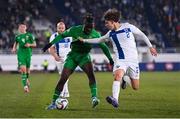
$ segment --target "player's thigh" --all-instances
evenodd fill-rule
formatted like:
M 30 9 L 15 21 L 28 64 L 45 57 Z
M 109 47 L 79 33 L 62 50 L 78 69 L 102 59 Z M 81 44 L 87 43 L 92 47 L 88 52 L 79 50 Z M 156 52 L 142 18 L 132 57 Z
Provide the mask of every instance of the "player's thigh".
M 65 61 L 63 69 L 66 68 L 74 71 L 77 66 L 78 66 L 77 62 L 72 58 L 74 57 L 67 57 L 67 59 Z
M 127 73 L 131 80 L 132 88 L 135 90 L 139 89 L 139 78 L 140 72 L 138 63 L 130 63 Z
M 89 54 L 83 54 L 81 55 L 80 56 L 78 62 L 78 63 L 81 68 L 90 63 L 91 65 L 91 58 Z
M 25 57 L 18 56 L 18 66 L 21 73 L 26 73 L 26 61 Z
M 80 66 L 82 70 L 86 73 L 88 77 L 94 77 L 94 74 L 92 62 L 87 62 L 82 66 Z
M 126 71 L 127 67 L 125 63 L 124 62 L 116 61 L 114 64 L 113 69 L 114 79 L 120 81 L 124 75 Z

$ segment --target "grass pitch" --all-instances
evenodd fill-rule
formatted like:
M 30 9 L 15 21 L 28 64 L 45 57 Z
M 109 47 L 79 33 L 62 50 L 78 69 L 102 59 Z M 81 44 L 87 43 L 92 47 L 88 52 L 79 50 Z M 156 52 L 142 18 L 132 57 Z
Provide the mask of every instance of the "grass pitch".
M 45 109 L 51 101 L 52 95 L 57 82 L 59 77 L 57 73 L 33 73 L 30 75 L 31 85 L 31 90 L 30 94 L 24 94 L 19 74 L 8 74 L 0 73 L 0 118 L 17 117 L 15 118 L 27 117 L 31 118 L 36 117 L 42 117 L 53 118 L 57 117 L 62 118 L 81 118 L 79 117 L 88 118 L 105 118 L 122 118 L 127 117 L 140 118 L 171 117 L 180 117 L 180 72 L 141 72 L 140 88 L 138 91 L 134 91 L 129 87 L 125 90 L 121 90 L 120 99 L 120 107 L 117 109 L 115 109 L 105 101 L 105 97 L 112 94 L 111 91 L 113 78 L 111 73 L 95 73 L 96 78 L 98 83 L 98 91 L 99 97 L 101 101 L 97 108 L 93 109 L 92 108 L 90 97 L 90 90 L 88 86 L 88 81 L 86 75 L 83 73 L 74 73 L 70 78 L 69 85 L 70 95 L 69 102 L 69 106 L 67 110 L 53 110 L 49 111 Z

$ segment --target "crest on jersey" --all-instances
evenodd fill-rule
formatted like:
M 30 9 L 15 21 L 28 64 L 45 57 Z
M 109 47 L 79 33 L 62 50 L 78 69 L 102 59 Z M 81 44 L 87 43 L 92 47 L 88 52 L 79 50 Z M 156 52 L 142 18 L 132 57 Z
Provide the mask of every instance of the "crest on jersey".
M 65 42 L 69 42 L 69 39 L 65 39 L 64 38 Z
M 121 65 L 116 65 L 116 68 L 119 68 L 120 66 Z
M 25 42 L 25 38 L 22 38 L 22 42 Z

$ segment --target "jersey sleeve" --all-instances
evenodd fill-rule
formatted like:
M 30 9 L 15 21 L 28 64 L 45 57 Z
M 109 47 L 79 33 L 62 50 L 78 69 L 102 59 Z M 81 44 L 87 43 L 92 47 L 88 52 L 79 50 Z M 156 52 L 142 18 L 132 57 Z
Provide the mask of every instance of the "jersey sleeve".
M 52 40 L 55 39 L 55 34 L 52 34 L 49 39 L 49 43 L 50 42 L 54 41 Z
M 98 38 L 88 39 L 83 39 L 83 42 L 90 43 L 98 43 L 105 42 L 109 41 L 109 32 L 105 34 L 105 35 Z
M 54 44 L 66 37 L 72 37 L 74 33 L 75 29 L 76 28 L 72 27 L 68 29 L 61 34 L 57 35 L 58 36 L 54 38 L 54 39 L 49 43 Z
M 29 32 L 30 42 L 34 44 L 36 42 L 35 39 L 34 35 L 30 33 Z
M 31 38 L 34 43 L 35 41 L 35 37 L 32 33 L 31 35 Z
M 131 24 L 130 23 L 130 28 L 132 32 L 134 35 L 139 37 L 143 39 L 141 40 L 145 40 L 144 41 L 147 45 L 148 47 L 152 47 L 152 45 L 149 40 L 147 36 L 138 28 L 135 26 Z
M 55 33 L 51 35 L 49 39 L 49 43 L 53 41 L 54 38 L 55 40 Z M 51 45 L 54 46 L 54 45 L 55 44 Z
M 15 38 L 15 42 L 18 42 L 18 38 L 16 34 Z

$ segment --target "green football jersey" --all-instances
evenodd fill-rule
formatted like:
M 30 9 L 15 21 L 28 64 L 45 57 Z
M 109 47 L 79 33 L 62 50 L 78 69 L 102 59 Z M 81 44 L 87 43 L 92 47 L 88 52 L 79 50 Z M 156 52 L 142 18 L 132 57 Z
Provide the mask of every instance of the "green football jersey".
M 24 46 L 27 42 L 28 43 L 32 44 L 36 41 L 35 40 L 34 36 L 30 33 L 23 33 L 25 34 L 20 34 L 15 37 L 15 40 L 17 44 L 18 42 L 18 46 L 17 50 L 18 48 L 17 53 L 19 55 L 26 55 L 31 56 L 32 54 L 32 49 L 33 48 L 29 47 L 28 48 Z
M 73 39 L 72 43 L 71 44 L 71 50 L 72 48 L 71 52 L 72 51 L 83 53 L 89 53 L 92 47 L 92 44 L 87 43 L 83 43 L 79 41 L 78 40 L 79 37 L 86 39 L 91 38 L 97 38 L 101 36 L 99 32 L 97 32 L 94 28 L 89 35 L 86 35 L 83 31 L 83 25 L 78 25 L 80 26 L 74 26 L 64 32 L 56 37 L 51 43 L 53 44 L 59 41 L 59 39 L 61 39 L 65 37 L 72 37 Z

